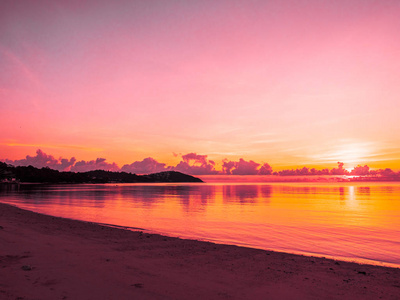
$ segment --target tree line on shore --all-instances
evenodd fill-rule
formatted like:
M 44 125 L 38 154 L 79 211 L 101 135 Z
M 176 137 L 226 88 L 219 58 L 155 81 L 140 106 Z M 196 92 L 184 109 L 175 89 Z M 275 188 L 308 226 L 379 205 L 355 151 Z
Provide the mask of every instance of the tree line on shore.
M 321 170 L 318 170 L 314 168 L 309 168 L 305 167 L 296 169 L 289 169 L 276 172 L 270 172 L 274 175 L 287 176 L 291 176 L 314 175 L 336 175 L 359 176 L 367 176 L 390 177 L 400 177 L 400 172 L 395 172 L 389 168 L 375 170 L 371 170 L 367 164 L 363 166 L 359 165 L 355 167 L 350 171 L 343 169 L 344 163 L 338 161 L 338 167 L 331 169 L 325 168 Z
M 145 175 L 139 175 L 123 172 L 116 172 L 101 170 L 97 170 L 85 172 L 70 172 L 54 170 L 48 167 L 38 168 L 31 166 L 17 166 L 17 167 L 1 162 L 0 163 L 0 182 L 15 182 L 38 183 L 136 183 L 169 182 L 202 182 L 199 178 L 173 171 L 168 171 Z

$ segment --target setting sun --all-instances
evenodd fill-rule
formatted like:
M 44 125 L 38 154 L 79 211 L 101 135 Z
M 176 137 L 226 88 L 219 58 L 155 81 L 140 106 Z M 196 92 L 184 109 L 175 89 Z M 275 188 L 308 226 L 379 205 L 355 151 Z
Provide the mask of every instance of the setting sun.
M 341 158 L 341 159 L 345 164 L 345 169 L 349 171 L 350 171 L 355 167 L 360 164 L 366 164 L 370 162 L 370 156 L 369 158 L 371 151 L 367 148 L 371 146 L 369 145 L 357 144 L 348 144 L 341 147 L 343 148 L 336 153 L 335 154 L 336 156 Z

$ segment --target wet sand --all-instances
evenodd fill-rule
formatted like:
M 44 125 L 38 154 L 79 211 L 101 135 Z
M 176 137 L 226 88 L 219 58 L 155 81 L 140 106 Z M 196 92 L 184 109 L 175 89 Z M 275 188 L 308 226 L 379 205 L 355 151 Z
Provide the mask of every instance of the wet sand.
M 400 299 L 400 269 L 375 266 L 283 253 L 169 237 L 109 227 L 91 223 L 43 215 L 0 203 L 0 299 Z

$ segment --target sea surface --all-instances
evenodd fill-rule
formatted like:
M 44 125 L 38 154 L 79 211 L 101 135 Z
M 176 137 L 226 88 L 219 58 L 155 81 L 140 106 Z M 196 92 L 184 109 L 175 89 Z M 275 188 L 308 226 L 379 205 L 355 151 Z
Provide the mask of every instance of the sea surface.
M 92 184 L 70 185 L 26 185 L 1 187 L 0 192 L 0 202 L 8 203 L 37 212 L 75 219 L 135 228 L 166 235 L 273 250 L 309 255 L 328 257 L 359 262 L 400 267 L 400 183 L 378 182 L 306 182 L 300 183 L 288 182 L 282 183 L 244 182 L 210 182 L 204 183 L 170 184 Z

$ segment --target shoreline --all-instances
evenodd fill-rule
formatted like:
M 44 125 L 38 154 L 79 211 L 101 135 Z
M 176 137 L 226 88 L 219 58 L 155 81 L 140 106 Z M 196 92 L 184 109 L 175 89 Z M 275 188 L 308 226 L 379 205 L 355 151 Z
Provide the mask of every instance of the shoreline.
M 370 258 L 332 255 L 326 253 L 310 252 L 299 250 L 272 248 L 266 248 L 261 246 L 243 243 L 226 241 L 214 238 L 210 238 L 194 237 L 189 235 L 168 233 L 162 232 L 157 230 L 153 230 L 142 227 L 131 226 L 100 222 L 81 219 L 77 219 L 66 216 L 60 216 L 48 214 L 46 212 L 36 211 L 32 208 L 28 207 L 21 207 L 16 204 L 5 202 L 0 202 L 2 204 L 13 206 L 18 208 L 24 210 L 43 215 L 82 222 L 124 230 L 134 231 L 141 231 L 148 234 L 152 234 L 181 239 L 202 242 L 208 242 L 220 245 L 231 245 L 246 248 L 256 249 L 281 253 L 291 254 L 310 257 L 326 258 L 331 260 L 355 263 L 363 265 L 369 265 L 396 268 L 400 269 L 400 263 L 396 263 L 388 261 L 376 260 Z
M 361 264 L 318 257 L 301 255 L 177 238 L 120 228 L 111 227 L 107 224 L 101 224 L 50 216 L 18 208 L 8 204 L 0 203 L 0 288 L 0 299 L 190 299 L 376 299 L 397 299 L 400 294 L 400 269 L 383 266 Z

